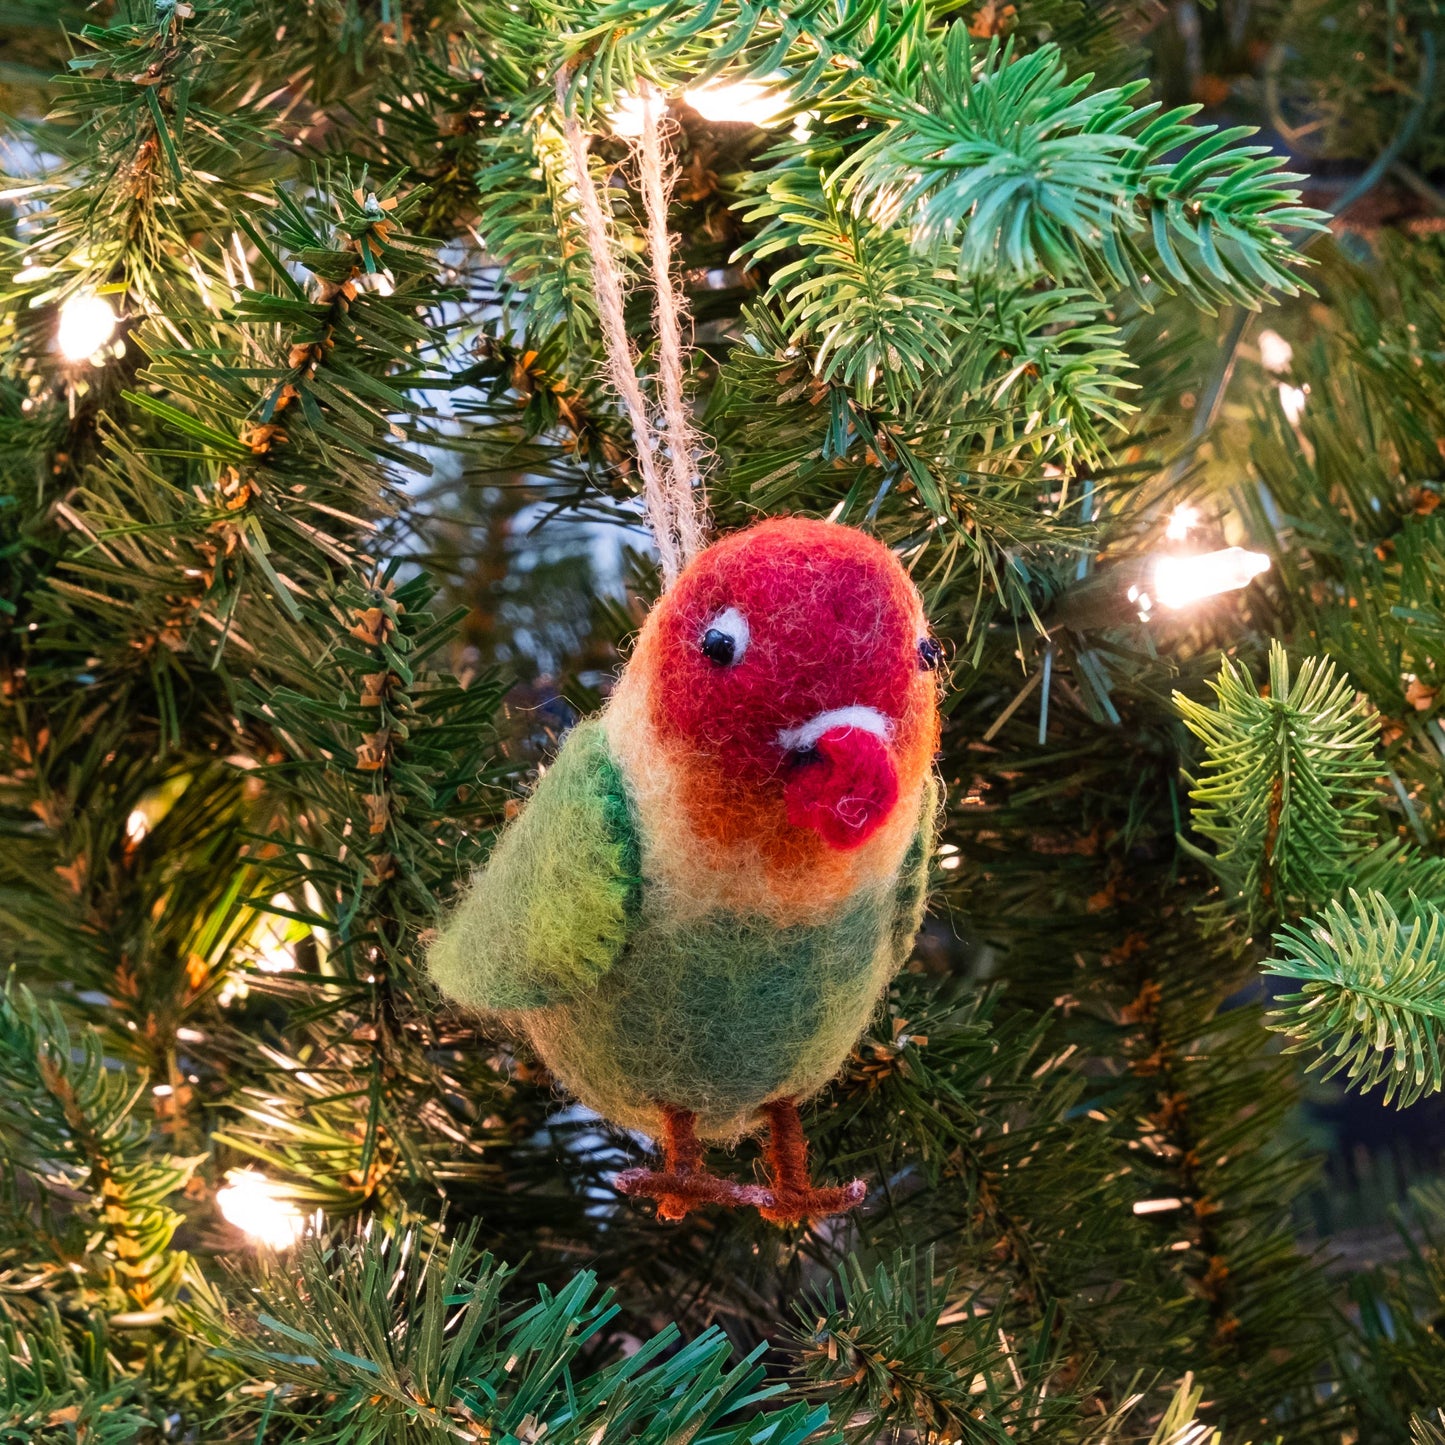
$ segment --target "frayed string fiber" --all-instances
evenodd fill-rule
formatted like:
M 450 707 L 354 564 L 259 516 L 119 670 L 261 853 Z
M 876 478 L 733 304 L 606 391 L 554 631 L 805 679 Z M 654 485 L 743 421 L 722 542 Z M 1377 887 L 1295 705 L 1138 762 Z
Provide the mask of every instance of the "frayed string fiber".
M 654 534 L 665 584 L 670 586 L 679 574 L 682 561 L 671 520 L 672 510 L 665 479 L 659 469 L 656 443 L 625 322 L 623 278 L 613 258 L 611 242 L 602 204 L 591 175 L 588 138 L 568 104 L 569 71 L 565 69 L 557 77 L 557 98 L 589 249 L 594 288 L 603 335 L 608 375 L 627 412 L 636 444 L 638 467 L 643 479 L 644 502 Z
M 706 542 L 705 494 L 695 460 L 702 452 L 684 392 L 685 350 L 682 337 L 687 301 L 674 274 L 668 215 L 673 166 L 664 154 L 661 117 L 664 101 L 649 83 L 641 95 L 643 123 L 637 151 L 654 299 L 662 420 L 666 436 L 665 472 L 657 434 L 636 369 L 636 358 L 624 321 L 625 282 L 613 255 L 606 215 L 591 174 L 588 155 L 589 140 L 568 103 L 571 72 L 565 67 L 557 77 L 557 98 L 588 245 L 608 375 L 627 412 L 636 444 L 645 508 L 657 547 L 665 587 L 669 587 Z
M 638 144 L 640 176 L 654 294 L 654 320 L 658 343 L 659 378 L 670 475 L 671 522 L 682 564 L 686 565 L 705 545 L 706 521 L 701 480 L 697 475 L 695 460 L 701 450 L 684 392 L 684 360 L 683 329 L 687 314 L 686 298 L 674 275 L 668 218 L 675 164 L 664 150 L 662 131 L 663 99 L 650 84 L 644 83 L 641 133 Z

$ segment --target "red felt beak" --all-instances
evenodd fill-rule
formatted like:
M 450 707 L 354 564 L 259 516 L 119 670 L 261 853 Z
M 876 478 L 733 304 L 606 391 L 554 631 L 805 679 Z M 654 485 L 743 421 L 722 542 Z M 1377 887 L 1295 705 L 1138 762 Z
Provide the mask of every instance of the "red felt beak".
M 784 790 L 788 819 L 795 826 L 812 828 L 832 847 L 843 851 L 861 846 L 882 826 L 898 799 L 899 787 L 896 768 L 886 744 L 873 733 L 857 727 L 839 726 L 824 733 L 808 753 L 798 755 L 794 773 Z

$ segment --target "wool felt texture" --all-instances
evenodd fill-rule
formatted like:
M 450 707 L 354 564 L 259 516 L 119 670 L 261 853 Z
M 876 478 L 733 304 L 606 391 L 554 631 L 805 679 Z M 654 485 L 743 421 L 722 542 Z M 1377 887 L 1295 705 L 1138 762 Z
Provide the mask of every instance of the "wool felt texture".
M 431 976 L 448 995 L 467 1008 L 485 1013 L 543 1008 L 596 982 L 611 966 L 623 946 L 640 891 L 639 853 L 620 777 L 609 756 L 604 733 L 596 720 L 578 725 L 540 781 L 529 806 L 502 834 L 477 884 L 467 894 L 427 956 Z
M 725 538 L 699 555 L 652 611 L 606 712 L 575 727 L 430 952 L 430 969 L 442 990 L 470 1009 L 508 1015 L 567 1090 L 607 1119 L 657 1135 L 667 1108 L 692 1114 L 701 1138 L 728 1141 L 755 1128 L 766 1106 L 813 1095 L 837 1073 L 909 951 L 922 915 L 937 796 L 928 768 L 937 739 L 937 682 L 919 658 L 925 630 L 921 601 L 901 565 L 881 544 L 851 529 L 821 522 L 773 520 Z M 735 661 L 722 666 L 701 650 L 706 631 L 731 608 L 746 618 L 748 636 Z M 812 719 L 825 728 L 806 749 L 781 745 Z M 825 726 L 834 711 L 865 720 L 865 726 Z
M 875 734 L 853 727 L 836 727 L 824 732 L 812 747 L 818 757 L 797 770 L 784 789 L 788 821 L 796 827 L 814 829 L 826 844 L 843 849 L 859 846 L 880 828 L 898 799 L 898 779 L 885 745 Z
M 919 643 L 928 637 L 921 599 L 903 567 L 882 544 L 853 528 L 805 519 L 772 519 L 717 541 L 696 559 L 650 614 L 604 717 L 639 820 L 649 893 L 671 914 L 759 913 L 782 925 L 823 921 L 860 888 L 894 878 L 913 834 L 920 787 L 938 743 L 937 676 L 921 664 Z M 781 752 L 776 736 L 830 709 L 870 707 L 892 722 L 888 750 L 898 781 L 898 802 L 857 845 L 842 848 L 788 817 L 788 786 L 809 787 L 802 777 L 818 761 Z M 748 619 L 749 642 L 740 664 L 720 670 L 697 646 L 710 623 L 732 608 Z

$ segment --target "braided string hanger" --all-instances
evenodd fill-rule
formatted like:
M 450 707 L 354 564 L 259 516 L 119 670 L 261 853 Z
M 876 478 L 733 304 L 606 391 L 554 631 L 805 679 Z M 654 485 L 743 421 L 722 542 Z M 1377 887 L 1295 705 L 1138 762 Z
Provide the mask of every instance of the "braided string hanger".
M 651 85 L 645 85 L 640 100 L 641 132 L 632 145 L 641 185 L 657 344 L 660 415 L 654 422 L 637 369 L 637 357 L 625 327 L 625 276 L 615 262 L 606 214 L 588 163 L 590 139 L 567 103 L 571 69 L 565 66 L 557 76 L 557 94 L 566 145 L 588 244 L 593 284 L 602 328 L 607 374 L 628 415 L 636 447 L 646 515 L 657 545 L 665 587 L 670 587 L 683 567 L 706 543 L 705 489 L 694 460 L 701 448 L 684 392 L 685 358 L 683 330 L 688 304 L 673 270 L 668 208 L 675 170 L 662 136 L 663 100 Z

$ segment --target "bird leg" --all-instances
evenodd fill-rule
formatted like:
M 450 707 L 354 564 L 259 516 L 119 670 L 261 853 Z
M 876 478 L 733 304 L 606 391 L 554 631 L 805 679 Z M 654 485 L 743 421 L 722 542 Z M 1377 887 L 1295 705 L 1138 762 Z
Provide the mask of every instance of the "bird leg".
M 767 1201 L 758 1206 L 763 1217 L 774 1223 L 795 1223 L 811 1218 L 848 1212 L 863 1201 L 866 1191 L 863 1181 L 855 1180 L 847 1185 L 816 1187 L 812 1184 L 808 1161 L 808 1147 L 796 1104 L 793 1100 L 777 1100 L 762 1106 L 770 1128 L 766 1156 L 771 1181 Z
M 768 1192 L 755 1186 L 740 1185 L 707 1172 L 703 1165 L 701 1144 L 696 1133 L 696 1113 L 662 1104 L 663 1170 L 633 1169 L 619 1174 L 614 1181 L 618 1191 L 629 1196 L 656 1199 L 659 1219 L 680 1220 L 693 1210 L 712 1204 L 734 1207 L 762 1203 Z

